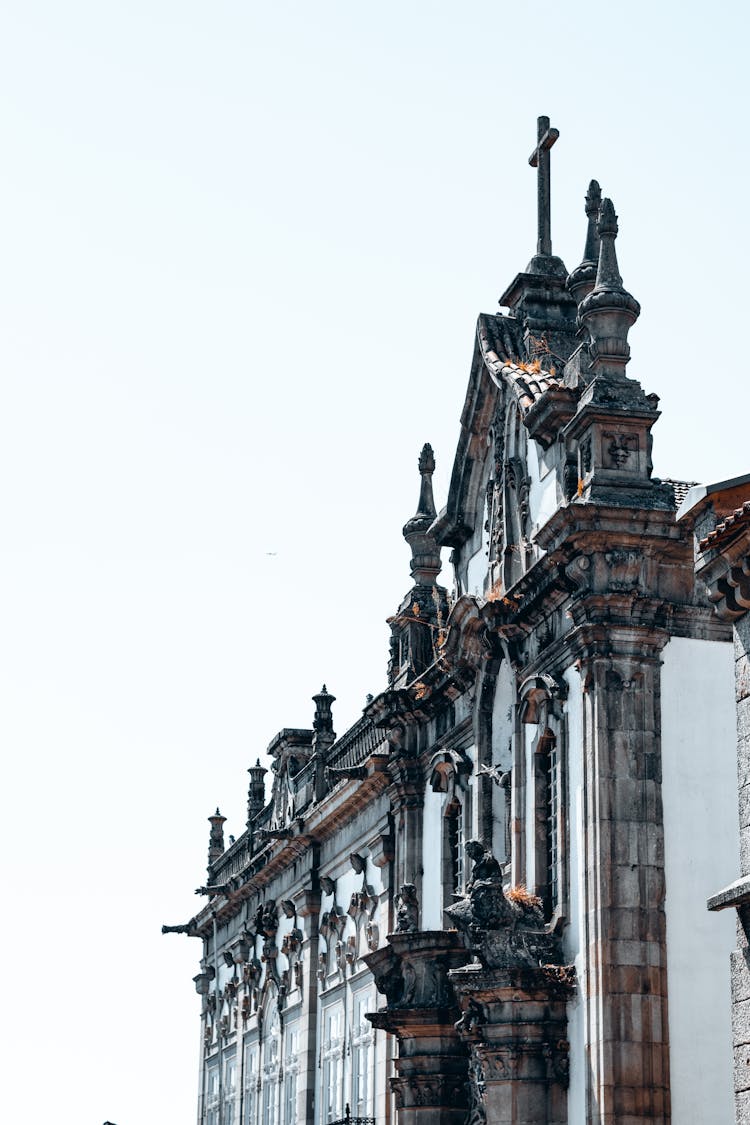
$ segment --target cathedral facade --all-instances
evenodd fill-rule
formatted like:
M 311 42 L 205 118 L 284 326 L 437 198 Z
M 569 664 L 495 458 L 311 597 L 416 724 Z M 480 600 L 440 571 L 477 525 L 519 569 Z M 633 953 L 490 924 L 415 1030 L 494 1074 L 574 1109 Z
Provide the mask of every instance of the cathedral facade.
M 271 785 L 259 760 L 250 770 L 246 830 L 226 847 L 219 809 L 210 819 L 209 867 L 202 910 L 176 930 L 198 938 L 203 949 L 195 984 L 201 1000 L 200 1125 L 419 1125 L 667 1125 L 728 1125 L 733 1120 L 729 958 L 736 941 L 732 914 L 708 915 L 705 902 L 736 868 L 738 851 L 732 632 L 695 576 L 694 508 L 682 505 L 689 485 L 652 476 L 651 431 L 659 416 L 657 396 L 630 375 L 628 333 L 641 310 L 618 274 L 616 210 L 593 180 L 586 194 L 583 262 L 570 272 L 552 252 L 549 202 L 550 152 L 558 133 L 541 117 L 531 163 L 538 170 L 538 251 L 501 296 L 502 312 L 480 315 L 447 504 L 438 513 L 432 492 L 433 451 L 427 444 L 420 454 L 417 509 L 402 530 L 411 552 L 411 586 L 391 619 L 388 677 L 357 723 L 340 737 L 334 733 L 334 699 L 324 686 L 315 697 L 310 729 L 282 729 L 269 745 Z M 451 586 L 440 584 L 442 548 L 450 549 Z

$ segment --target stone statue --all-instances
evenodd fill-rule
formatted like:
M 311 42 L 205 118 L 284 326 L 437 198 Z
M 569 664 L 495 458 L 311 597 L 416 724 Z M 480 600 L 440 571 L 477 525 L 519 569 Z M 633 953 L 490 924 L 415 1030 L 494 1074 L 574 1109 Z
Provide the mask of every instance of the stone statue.
M 475 883 L 481 880 L 502 881 L 502 871 L 499 863 L 490 850 L 483 845 L 479 840 L 473 839 L 466 842 L 465 849 L 466 853 L 473 863 L 470 881 L 467 886 L 467 891 L 471 891 Z
M 419 928 L 419 905 L 415 886 L 412 882 L 401 885 L 397 898 L 396 921 L 396 932 L 416 932 Z
M 552 964 L 560 965 L 562 952 L 558 940 L 546 924 L 539 900 L 524 893 L 505 895 L 500 864 L 489 849 L 476 839 L 466 843 L 467 857 L 472 860 L 473 867 L 465 896 L 445 911 L 485 968 L 535 967 Z

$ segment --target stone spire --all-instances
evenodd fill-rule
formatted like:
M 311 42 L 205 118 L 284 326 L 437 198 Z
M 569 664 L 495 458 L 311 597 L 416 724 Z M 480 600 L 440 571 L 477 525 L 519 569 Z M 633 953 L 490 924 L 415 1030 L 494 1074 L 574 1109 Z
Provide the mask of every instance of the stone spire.
M 249 829 L 252 820 L 265 806 L 265 783 L 264 778 L 267 771 L 260 763 L 258 758 L 256 764 L 248 769 L 250 780 L 248 792 L 247 817 L 247 825 Z
M 432 485 L 432 476 L 435 470 L 435 459 L 431 445 L 427 442 L 422 449 L 418 463 L 421 482 L 418 509 L 414 516 L 404 525 L 403 535 L 411 549 L 412 555 L 410 567 L 412 576 L 417 586 L 434 586 L 441 568 L 440 551 L 436 539 L 428 532 L 436 516 Z
M 314 733 L 313 746 L 319 745 L 325 741 L 329 746 L 335 741 L 336 734 L 333 729 L 332 712 L 332 705 L 335 701 L 336 697 L 329 693 L 324 683 L 320 692 L 312 697 L 315 704 L 315 710 L 313 724 Z
M 585 199 L 585 212 L 588 221 L 583 260 L 571 273 L 566 280 L 567 288 L 579 305 L 595 286 L 600 249 L 600 240 L 598 230 L 598 222 L 602 199 L 600 185 L 596 180 L 591 180 Z
M 221 815 L 218 806 L 214 815 L 209 817 L 208 819 L 211 826 L 210 833 L 208 855 L 208 869 L 210 874 L 212 864 L 224 853 L 225 847 L 223 826 L 226 821 L 225 817 Z
M 617 219 L 611 199 L 605 198 L 602 202 L 597 227 L 600 243 L 598 266 L 595 286 L 579 305 L 579 320 L 590 336 L 591 369 L 594 377 L 625 379 L 625 367 L 630 357 L 630 349 L 627 341 L 628 331 L 640 314 L 640 304 L 624 288 L 618 267 L 615 243 L 618 231 Z

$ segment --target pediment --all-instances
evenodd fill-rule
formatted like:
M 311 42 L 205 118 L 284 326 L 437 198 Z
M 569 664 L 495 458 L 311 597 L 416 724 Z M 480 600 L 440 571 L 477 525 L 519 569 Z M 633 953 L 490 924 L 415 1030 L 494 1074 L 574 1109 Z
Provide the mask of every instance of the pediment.
M 453 546 L 458 592 L 482 596 L 499 585 L 508 590 L 538 557 L 533 542 L 535 529 L 548 518 L 564 496 L 566 487 L 565 454 L 557 437 L 576 410 L 578 391 L 564 382 L 564 356 L 554 356 L 543 337 L 535 338 L 512 317 L 482 315 L 478 320 L 469 386 L 461 420 L 461 430 L 446 508 L 433 526 L 441 544 Z M 524 359 L 532 346 L 538 355 Z

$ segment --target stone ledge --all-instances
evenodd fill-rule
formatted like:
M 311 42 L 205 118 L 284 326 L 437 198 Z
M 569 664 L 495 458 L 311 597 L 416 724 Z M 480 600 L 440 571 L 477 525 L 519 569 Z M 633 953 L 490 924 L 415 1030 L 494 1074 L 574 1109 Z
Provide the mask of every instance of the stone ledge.
M 743 876 L 707 900 L 707 910 L 712 911 L 719 911 L 731 907 L 738 907 L 750 903 L 750 876 Z

